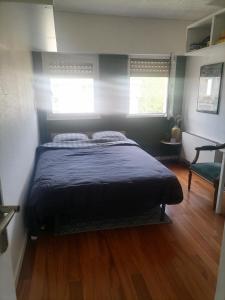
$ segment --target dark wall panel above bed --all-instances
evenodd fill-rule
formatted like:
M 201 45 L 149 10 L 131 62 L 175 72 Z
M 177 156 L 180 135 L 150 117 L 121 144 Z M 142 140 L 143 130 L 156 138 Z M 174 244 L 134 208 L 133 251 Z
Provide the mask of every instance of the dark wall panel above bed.
M 105 55 L 101 54 L 99 57 L 99 76 L 98 87 L 96 90 L 96 104 L 97 112 L 105 114 L 122 113 L 129 111 L 129 89 L 128 66 L 128 55 Z
M 137 142 L 142 146 L 142 148 L 154 156 L 167 155 L 169 153 L 164 153 L 165 149 L 161 149 L 160 140 L 163 139 L 168 132 L 169 128 L 169 121 L 164 117 L 127 117 L 123 115 L 109 115 L 107 116 L 102 116 L 101 118 L 91 119 L 63 120 L 49 120 L 48 123 L 49 136 L 53 133 L 66 132 L 92 132 L 102 130 L 108 130 L 125 131 L 128 138 L 134 139 Z

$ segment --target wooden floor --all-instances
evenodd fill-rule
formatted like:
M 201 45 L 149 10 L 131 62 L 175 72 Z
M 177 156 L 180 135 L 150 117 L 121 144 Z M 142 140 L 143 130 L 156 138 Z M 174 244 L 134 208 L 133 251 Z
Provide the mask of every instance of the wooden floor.
M 183 300 L 187 299 L 202 300 L 213 299 L 215 290 L 217 272 L 224 219 L 224 217 L 215 215 L 212 210 L 213 188 L 198 177 L 193 176 L 193 188 L 191 192 L 187 193 L 187 170 L 180 166 L 171 166 L 177 175 L 183 187 L 184 197 L 183 204 L 168 207 L 167 212 L 173 222 L 172 224 L 150 225 L 137 228 L 116 230 L 77 234 L 69 236 L 56 237 L 44 235 L 37 241 L 28 244 L 17 290 L 19 300 L 109 300 L 147 300 L 151 299 L 158 300 Z

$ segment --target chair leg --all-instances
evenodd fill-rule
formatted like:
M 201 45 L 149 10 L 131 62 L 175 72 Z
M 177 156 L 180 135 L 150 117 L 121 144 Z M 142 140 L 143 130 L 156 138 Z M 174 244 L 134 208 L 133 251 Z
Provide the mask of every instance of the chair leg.
M 214 211 L 216 209 L 217 199 L 218 192 L 219 182 L 217 181 L 215 182 L 214 183 L 214 189 L 215 187 L 214 194 L 213 209 Z
M 190 191 L 191 187 L 192 176 L 192 172 L 193 171 L 189 170 L 188 183 L 188 191 Z

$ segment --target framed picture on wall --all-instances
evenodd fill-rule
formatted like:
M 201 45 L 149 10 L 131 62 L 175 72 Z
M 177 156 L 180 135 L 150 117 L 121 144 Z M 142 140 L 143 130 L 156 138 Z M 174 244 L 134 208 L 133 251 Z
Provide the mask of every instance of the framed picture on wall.
M 197 111 L 202 112 L 210 113 L 214 114 L 218 114 L 219 110 L 220 93 L 223 71 L 223 63 L 219 63 L 215 64 L 207 65 L 201 67 L 200 71 L 200 75 L 199 92 L 197 104 Z

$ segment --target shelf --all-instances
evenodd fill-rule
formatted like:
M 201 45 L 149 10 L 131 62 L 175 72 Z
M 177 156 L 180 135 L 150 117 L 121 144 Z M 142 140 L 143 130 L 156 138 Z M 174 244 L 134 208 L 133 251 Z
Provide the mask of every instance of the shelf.
M 225 33 L 225 12 L 222 12 L 222 13 L 215 15 L 214 20 L 214 25 L 212 29 L 212 44 L 216 44 L 216 43 L 222 34 L 224 37 Z
M 214 15 L 215 14 L 212 14 L 208 16 L 191 24 L 186 28 L 188 29 L 199 28 L 204 27 L 208 25 L 211 25 Z
M 221 49 L 221 44 L 225 44 L 225 43 L 217 44 L 219 38 L 224 37 L 225 37 L 225 9 L 223 9 L 213 14 L 192 24 L 187 27 L 187 37 L 186 48 L 187 50 L 186 55 L 193 55 L 200 56 L 206 53 L 205 50 L 214 49 L 212 50 L 218 49 L 216 48 Z M 208 46 L 206 46 L 202 48 L 194 50 L 190 50 L 192 45 L 196 44 L 196 46 L 201 44 L 207 37 L 209 38 L 208 42 Z M 215 48 L 210 48 L 212 47 L 217 47 Z
M 225 43 L 221 43 L 219 44 L 218 44 L 206 47 L 196 50 L 189 51 L 185 53 L 185 56 L 211 56 L 222 55 L 225 53 Z

